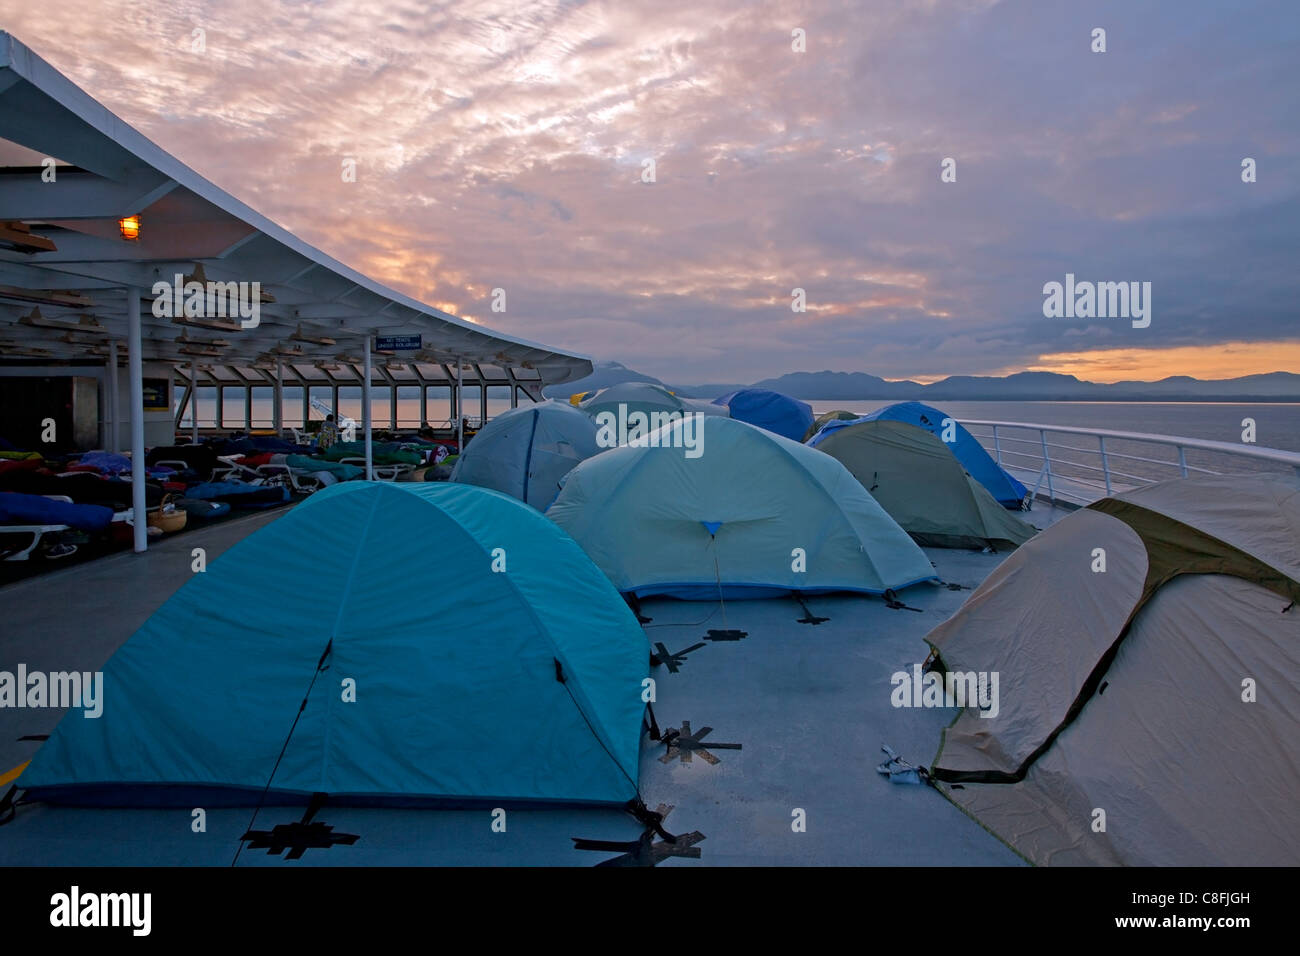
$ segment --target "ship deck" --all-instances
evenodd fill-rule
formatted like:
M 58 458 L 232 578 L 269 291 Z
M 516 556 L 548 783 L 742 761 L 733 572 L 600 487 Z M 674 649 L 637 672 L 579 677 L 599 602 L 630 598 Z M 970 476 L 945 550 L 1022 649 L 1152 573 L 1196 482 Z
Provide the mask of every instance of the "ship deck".
M 664 743 L 643 737 L 640 790 L 648 806 L 672 806 L 665 829 L 693 837 L 650 851 L 660 865 L 1021 865 L 1017 855 L 930 787 L 892 784 L 875 771 L 884 743 L 915 764 L 929 764 L 953 709 L 894 709 L 889 676 L 926 658 L 925 634 L 956 611 L 971 591 L 920 584 L 899 595 L 912 610 L 888 608 L 881 598 L 845 595 L 809 597 L 805 605 L 821 623 L 802 623 L 804 608 L 793 598 L 725 603 L 650 599 L 641 604 L 648 639 L 675 654 L 700 643 L 672 665 L 657 666 L 655 715 L 662 730 L 690 725 L 716 762 L 695 751 L 678 751 L 669 761 Z M 0 670 L 96 670 L 190 575 L 191 548 L 204 547 L 209 560 L 286 510 L 282 508 L 163 540 L 144 555 L 122 554 L 62 569 L 1 588 Z M 306 852 L 298 859 L 244 847 L 237 865 L 590 865 L 622 857 L 621 851 L 576 849 L 573 840 L 636 841 L 642 828 L 630 815 L 615 809 L 510 810 L 504 833 L 494 831 L 488 810 L 354 809 L 325 805 L 313 819 L 358 840 Z M 77 809 L 20 804 L 15 818 L 0 831 L 0 865 L 231 865 L 252 816 L 251 808 L 207 811 L 206 833 L 193 833 L 188 810 Z M 24 738 L 52 733 L 63 712 L 55 709 L 5 709 L 0 747 L 0 774 L 29 761 L 41 742 Z M 943 582 L 973 589 L 1006 555 L 944 549 L 925 549 Z M 265 830 L 300 819 L 301 809 L 271 807 L 258 812 L 254 829 Z M 1042 528 L 1069 512 L 1040 502 L 1025 518 Z M 744 630 L 740 640 L 705 640 L 708 629 Z M 791 826 L 800 808 L 807 822 L 803 833 Z M 623 862 L 645 862 L 646 856 L 634 854 Z

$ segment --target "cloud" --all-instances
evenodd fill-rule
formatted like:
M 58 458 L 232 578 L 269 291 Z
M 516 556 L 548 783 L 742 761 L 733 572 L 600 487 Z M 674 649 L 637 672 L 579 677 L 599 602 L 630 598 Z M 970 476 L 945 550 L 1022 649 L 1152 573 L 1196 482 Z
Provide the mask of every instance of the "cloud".
M 433 6 L 413 0 L 180 2 L 146 8 L 129 0 L 64 0 L 57 6 L 10 3 L 5 25 L 115 112 L 203 174 L 336 257 L 407 293 L 515 334 L 624 362 L 670 380 L 750 380 L 795 369 L 830 368 L 918 378 L 1038 366 L 1107 349 L 1170 350 L 1295 339 L 1294 265 L 1300 233 L 1300 135 L 1293 67 L 1300 15 L 1285 1 L 1226 6 L 1209 0 L 1075 4 L 1037 0 L 882 0 L 872 3 L 596 2 L 457 0 Z M 1043 319 L 1041 286 L 1070 272 L 1084 279 L 1152 281 L 1155 311 L 1151 327 Z M 509 312 L 493 315 L 487 305 L 493 288 L 507 289 Z M 1089 52 L 1090 31 L 1108 29 L 1108 53 Z M 1259 161 L 1259 182 L 1240 182 L 1242 157 Z M 809 313 L 789 310 L 794 287 L 807 290 Z M 939 181 L 944 157 L 957 160 L 957 182 Z M 807 31 L 807 53 L 790 49 L 795 26 Z M 343 159 L 357 160 L 357 182 L 342 182 Z M 204 30 L 205 53 L 191 51 L 195 29 Z M 645 160 L 655 161 L 655 182 L 642 182 Z

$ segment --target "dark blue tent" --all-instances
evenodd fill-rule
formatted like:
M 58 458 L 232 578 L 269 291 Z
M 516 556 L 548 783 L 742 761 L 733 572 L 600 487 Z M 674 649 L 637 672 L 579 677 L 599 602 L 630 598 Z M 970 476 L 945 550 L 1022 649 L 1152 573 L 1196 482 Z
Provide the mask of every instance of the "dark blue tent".
M 988 453 L 976 438 L 954 420 L 952 430 L 949 434 L 954 440 L 945 442 L 970 476 L 986 488 L 1001 505 L 1011 508 L 1021 507 L 1028 489 L 998 464 Z M 857 420 L 829 422 L 819 434 L 850 425 L 857 421 L 892 420 L 920 427 L 942 439 L 945 439 L 943 423 L 952 417 L 938 409 L 918 402 L 904 402 L 883 407 Z M 815 436 L 809 443 L 815 446 L 817 441 Z
M 815 418 L 810 405 L 786 395 L 766 389 L 751 388 L 739 390 L 714 400 L 713 404 L 726 406 L 730 411 L 730 417 L 765 429 L 794 441 L 801 441 Z

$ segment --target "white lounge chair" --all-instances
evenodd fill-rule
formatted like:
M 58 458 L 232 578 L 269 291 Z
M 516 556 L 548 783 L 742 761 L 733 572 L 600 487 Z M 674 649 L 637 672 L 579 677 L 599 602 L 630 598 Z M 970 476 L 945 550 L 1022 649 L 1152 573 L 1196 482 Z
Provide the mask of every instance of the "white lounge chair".
M 414 472 L 416 466 L 406 463 L 397 463 L 393 464 L 372 464 L 373 475 L 376 480 L 396 481 Z M 360 467 L 364 470 L 366 462 L 364 457 L 350 457 L 341 459 L 341 463 Z
M 301 494 L 310 494 L 321 489 L 325 485 L 314 474 L 302 469 L 296 469 L 284 464 L 265 464 L 257 467 L 256 472 L 271 481 L 267 483 L 287 482 L 294 492 Z
M 7 561 L 26 561 L 39 545 L 44 535 L 72 530 L 65 524 L 47 524 L 43 525 L 0 525 L 0 534 L 24 534 L 31 535 L 31 540 L 25 547 L 4 549 L 0 549 L 0 559 Z M 78 546 L 69 544 L 63 546 L 65 549 L 49 556 L 53 557 L 66 557 L 76 552 Z M 74 503 L 70 497 L 61 495 L 44 495 L 47 499 L 69 503 Z M 117 522 L 125 519 L 127 513 L 114 514 L 112 521 Z

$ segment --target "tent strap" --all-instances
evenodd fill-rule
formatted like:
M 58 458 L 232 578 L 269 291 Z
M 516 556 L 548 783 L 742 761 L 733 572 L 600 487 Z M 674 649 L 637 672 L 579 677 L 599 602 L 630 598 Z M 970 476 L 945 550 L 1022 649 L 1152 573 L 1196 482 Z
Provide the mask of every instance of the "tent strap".
M 664 815 L 656 811 L 650 810 L 639 797 L 628 802 L 625 809 L 649 830 L 652 830 L 668 843 L 676 843 L 677 837 L 665 830 L 663 826 Z

